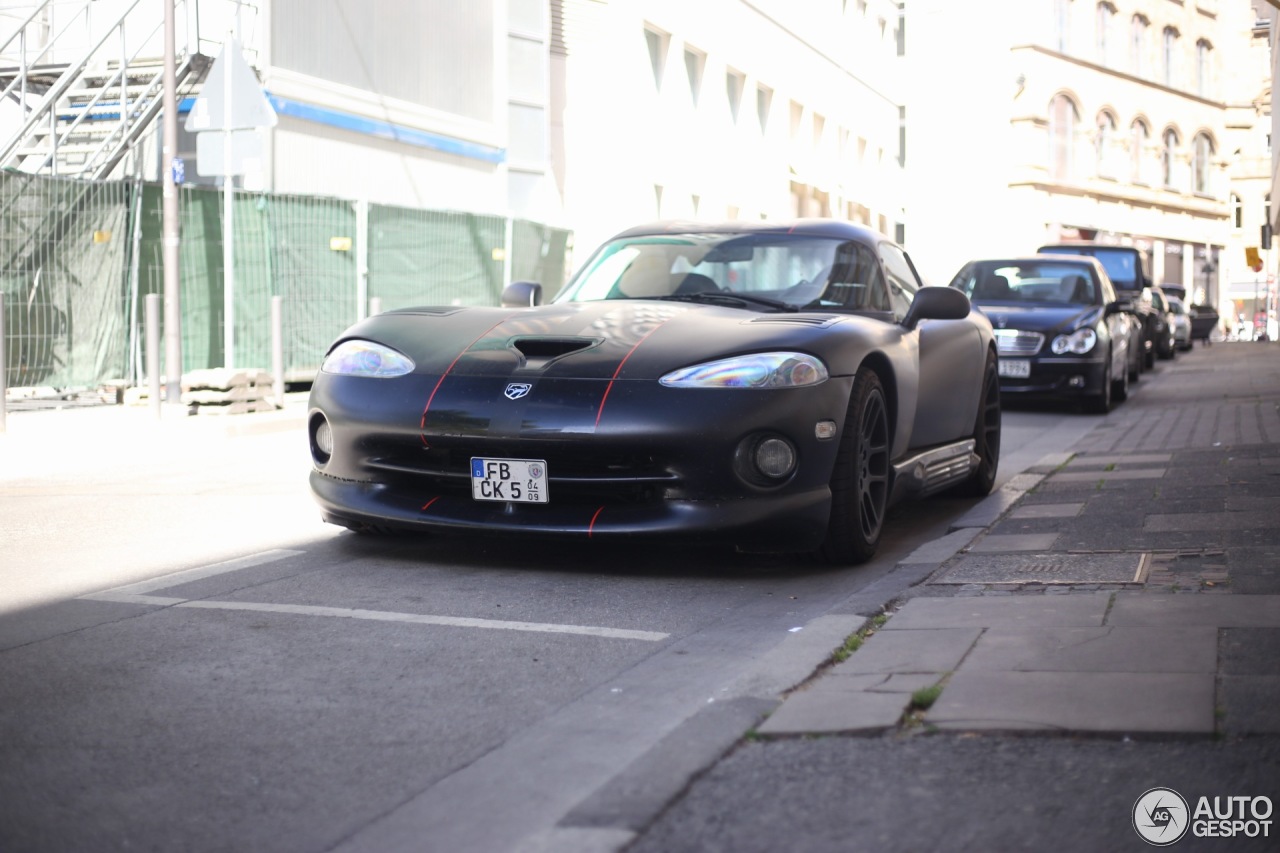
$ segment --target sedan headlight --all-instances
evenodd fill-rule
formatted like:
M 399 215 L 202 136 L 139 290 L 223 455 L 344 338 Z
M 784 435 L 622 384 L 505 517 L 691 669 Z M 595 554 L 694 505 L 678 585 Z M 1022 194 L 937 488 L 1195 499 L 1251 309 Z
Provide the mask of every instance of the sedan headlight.
M 343 342 L 333 349 L 322 363 L 322 371 L 332 374 L 385 378 L 401 376 L 410 373 L 414 368 L 414 363 L 406 356 L 386 346 L 365 340 L 349 340 Z
M 1087 353 L 1097 344 L 1097 335 L 1092 328 L 1084 328 L 1069 334 L 1056 336 L 1050 345 L 1053 353 L 1061 355 L 1069 352 L 1082 355 Z
M 819 359 L 806 354 L 790 352 L 774 352 L 747 355 L 709 362 L 680 369 L 663 376 L 660 381 L 663 386 L 682 388 L 773 388 L 802 387 L 820 384 L 828 378 L 827 368 Z

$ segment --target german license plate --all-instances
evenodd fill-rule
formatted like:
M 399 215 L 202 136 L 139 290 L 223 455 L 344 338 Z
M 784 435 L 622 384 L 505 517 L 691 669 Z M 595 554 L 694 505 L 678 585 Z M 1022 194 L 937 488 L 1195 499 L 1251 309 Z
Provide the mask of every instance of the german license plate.
M 471 476 L 473 499 L 481 501 L 521 502 L 528 503 L 545 503 L 549 501 L 546 462 L 541 460 L 508 459 L 472 457 L 471 462 Z
M 1003 377 L 1014 378 L 1028 378 L 1030 375 L 1030 361 L 1025 359 L 1002 359 L 998 360 L 998 374 Z

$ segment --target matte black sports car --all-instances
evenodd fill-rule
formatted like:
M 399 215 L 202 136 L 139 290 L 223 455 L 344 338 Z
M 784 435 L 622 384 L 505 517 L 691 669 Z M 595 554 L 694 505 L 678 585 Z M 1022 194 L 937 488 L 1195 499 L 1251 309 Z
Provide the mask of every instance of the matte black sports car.
M 1045 397 L 1078 400 L 1090 411 L 1104 413 L 1128 396 L 1130 379 L 1138 374 L 1142 357 L 1140 324 L 1131 303 L 1119 297 L 1101 263 L 1093 257 L 1043 254 L 1023 257 L 974 260 L 963 266 L 950 285 L 964 293 L 994 324 L 998 350 L 1001 392 L 1008 397 Z
M 311 484 L 326 520 L 361 532 L 403 528 L 592 538 L 682 535 L 731 543 L 746 550 L 816 552 L 833 562 L 864 561 L 875 552 L 888 506 L 900 497 L 958 487 L 983 495 L 995 484 L 1000 435 L 999 384 L 991 325 L 958 290 L 923 286 L 905 251 L 874 231 L 840 221 L 804 220 L 789 223 L 659 224 L 627 230 L 602 246 L 550 305 L 538 306 L 538 284 L 509 284 L 504 300 L 522 307 L 425 307 L 388 312 L 356 324 L 334 342 L 313 385 L 310 402 Z

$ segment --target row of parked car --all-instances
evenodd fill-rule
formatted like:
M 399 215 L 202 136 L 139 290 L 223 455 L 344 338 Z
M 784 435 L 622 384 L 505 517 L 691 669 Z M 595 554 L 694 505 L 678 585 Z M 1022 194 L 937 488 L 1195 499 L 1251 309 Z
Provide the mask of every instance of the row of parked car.
M 952 281 L 993 324 L 998 348 L 1001 394 L 1005 399 L 1026 398 L 1072 399 L 1080 401 L 1088 412 L 1107 413 L 1115 403 L 1127 398 L 1131 384 L 1160 359 L 1173 359 L 1179 350 L 1190 350 L 1196 337 L 1207 338 L 1218 317 L 1186 306 L 1183 288 L 1154 286 L 1146 253 L 1135 247 L 1080 242 L 1045 245 L 1027 256 L 977 260 L 966 264 Z

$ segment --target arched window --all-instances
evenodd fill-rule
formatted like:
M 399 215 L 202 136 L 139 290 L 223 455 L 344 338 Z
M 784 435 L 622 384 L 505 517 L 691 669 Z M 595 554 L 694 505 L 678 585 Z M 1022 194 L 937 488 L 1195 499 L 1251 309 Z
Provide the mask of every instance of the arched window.
M 1163 30 L 1162 51 L 1162 81 L 1167 86 L 1173 87 L 1177 85 L 1178 67 L 1178 58 L 1177 54 L 1179 34 L 1175 28 L 1167 27 Z
M 1095 140 L 1096 168 L 1099 177 L 1110 178 L 1118 178 L 1118 172 L 1115 155 L 1117 148 L 1116 120 L 1109 112 L 1103 111 L 1097 116 L 1097 128 Z
M 1179 143 L 1178 133 L 1175 129 L 1169 128 L 1163 133 L 1161 149 L 1161 176 L 1162 186 L 1167 189 L 1173 189 L 1175 177 L 1175 163 L 1176 153 Z
M 1079 119 L 1079 114 L 1073 101 L 1065 95 L 1059 94 L 1051 101 L 1049 117 L 1050 167 L 1050 178 L 1057 180 L 1068 180 L 1074 176 L 1074 142 Z
M 1197 40 L 1196 49 L 1196 93 L 1202 97 L 1209 97 L 1212 86 L 1212 45 L 1206 40 Z
M 1149 153 L 1151 135 L 1149 126 L 1141 118 L 1133 122 L 1130 131 L 1130 180 L 1135 184 L 1150 186 L 1153 178 Z
M 1140 14 L 1132 17 L 1130 36 L 1130 70 L 1133 75 L 1141 77 L 1145 75 L 1149 49 L 1149 19 Z
M 1207 194 L 1211 192 L 1212 175 L 1211 168 L 1214 151 L 1214 145 L 1207 133 L 1198 133 L 1194 139 L 1192 171 L 1193 179 L 1193 191 L 1200 194 Z
M 1070 46 L 1070 39 L 1072 0 L 1055 0 L 1054 12 L 1055 16 L 1055 34 L 1057 49 L 1060 53 L 1068 53 Z
M 1116 9 L 1110 2 L 1098 3 L 1096 17 L 1096 26 L 1097 56 L 1099 63 L 1108 66 L 1112 66 L 1112 59 L 1113 41 L 1111 32 Z

